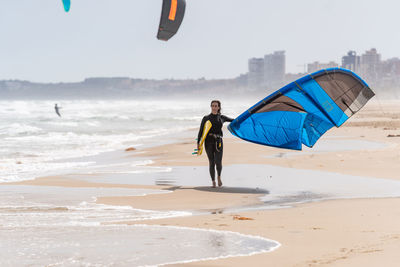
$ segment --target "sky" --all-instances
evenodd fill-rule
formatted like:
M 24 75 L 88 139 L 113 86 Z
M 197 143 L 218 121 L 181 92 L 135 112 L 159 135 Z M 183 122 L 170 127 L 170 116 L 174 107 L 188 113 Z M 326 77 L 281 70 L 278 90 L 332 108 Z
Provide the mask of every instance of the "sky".
M 400 1 L 394 0 L 245 0 L 187 0 L 186 14 L 179 32 L 168 42 L 158 41 L 156 37 L 161 11 L 162 0 L 72 0 L 70 13 L 64 13 L 61 0 L 1 0 L 0 19 L 0 79 L 18 79 L 36 82 L 78 82 L 88 77 L 122 77 L 162 79 L 169 78 L 181 79 L 192 78 L 231 78 L 247 72 L 248 58 L 263 56 L 277 50 L 286 50 L 287 72 L 303 72 L 304 64 L 316 61 L 327 62 L 333 60 L 339 63 L 343 55 L 352 49 L 360 54 L 374 46 L 383 58 L 400 57 Z

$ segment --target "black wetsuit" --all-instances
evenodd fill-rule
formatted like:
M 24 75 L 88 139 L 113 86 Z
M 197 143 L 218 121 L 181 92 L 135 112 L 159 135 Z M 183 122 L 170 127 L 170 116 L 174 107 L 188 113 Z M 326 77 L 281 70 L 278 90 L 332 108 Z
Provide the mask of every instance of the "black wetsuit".
M 203 133 L 204 125 L 207 120 L 211 121 L 212 126 L 205 140 L 205 149 L 208 157 L 209 163 L 209 170 L 212 181 L 215 181 L 215 167 L 217 168 L 217 172 L 219 177 L 221 175 L 222 167 L 223 145 L 222 138 L 223 135 L 222 130 L 222 126 L 224 122 L 230 122 L 234 120 L 224 115 L 219 114 L 215 115 L 211 113 L 211 114 L 203 117 L 200 127 L 198 135 L 198 144 L 200 140 Z

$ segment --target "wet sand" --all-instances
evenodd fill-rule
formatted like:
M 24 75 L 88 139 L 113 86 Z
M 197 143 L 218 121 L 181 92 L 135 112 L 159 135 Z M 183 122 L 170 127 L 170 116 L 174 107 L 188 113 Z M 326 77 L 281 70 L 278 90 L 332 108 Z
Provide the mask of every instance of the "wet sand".
M 148 224 L 192 227 L 207 229 L 225 230 L 264 237 L 278 241 L 283 246 L 272 252 L 250 256 L 189 263 L 184 264 L 190 266 L 377 266 L 397 266 L 400 259 L 398 252 L 400 245 L 400 198 L 373 198 L 326 200 L 296 205 L 291 208 L 247 211 L 240 209 L 229 211 L 233 208 L 254 206 L 260 204 L 260 197 L 266 193 L 235 188 L 209 189 L 201 184 L 210 182 L 206 176 L 199 182 L 204 190 L 189 186 L 182 187 L 147 185 L 129 185 L 106 183 L 95 183 L 73 179 L 49 177 L 17 184 L 44 185 L 54 185 L 72 187 L 82 187 L 93 186 L 166 189 L 173 192 L 168 194 L 131 197 L 98 197 L 98 203 L 158 210 L 186 210 L 207 212 L 194 216 L 145 221 L 140 223 Z M 227 136 L 224 141 L 224 166 L 235 166 L 239 164 L 265 164 L 296 169 L 330 172 L 346 175 L 353 175 L 400 181 L 400 138 L 387 136 L 400 133 L 400 109 L 398 105 L 386 106 L 384 112 L 379 104 L 372 104 L 341 127 L 330 131 L 323 138 L 339 142 L 336 149 L 316 148 L 302 152 L 282 150 L 255 145 Z M 154 166 L 181 166 L 207 168 L 207 160 L 205 155 L 199 158 L 191 155 L 194 145 L 193 140 L 188 139 L 176 144 L 171 144 L 139 151 L 127 152 L 131 158 L 139 157 L 152 158 Z M 360 146 L 353 150 L 341 146 L 351 146 L 349 140 L 361 141 Z M 254 175 L 250 170 L 244 179 L 252 179 Z M 121 224 L 136 224 L 137 222 L 122 221 Z M 229 177 L 222 176 L 224 181 L 228 181 Z M 362 181 L 359 186 L 363 187 Z

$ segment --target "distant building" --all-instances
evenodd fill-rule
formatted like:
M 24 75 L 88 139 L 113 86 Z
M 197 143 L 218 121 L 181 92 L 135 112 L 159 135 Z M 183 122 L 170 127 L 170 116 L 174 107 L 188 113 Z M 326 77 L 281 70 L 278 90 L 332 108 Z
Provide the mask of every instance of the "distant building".
M 261 86 L 263 85 L 264 77 L 264 59 L 262 58 L 252 58 L 248 60 L 248 74 L 247 78 L 248 82 L 248 86 L 252 88 L 256 88 Z
M 341 57 L 341 64 L 331 61 L 327 63 L 322 63 L 318 61 L 304 65 L 305 67 L 304 72 L 312 73 L 323 69 L 340 67 L 351 70 L 356 73 L 369 84 L 372 88 L 379 88 L 380 92 L 389 95 L 397 94 L 400 98 L 400 58 L 391 58 L 386 60 L 382 60 L 381 56 L 374 47 L 360 55 L 355 51 L 351 50 Z M 286 60 L 285 51 L 276 51 L 272 53 L 265 55 L 264 58 L 252 58 L 248 60 L 248 73 L 240 77 L 237 81 L 253 89 L 262 88 L 271 91 L 277 90 L 287 83 L 289 83 L 305 75 L 307 73 L 286 73 Z
M 286 62 L 285 51 L 275 51 L 274 53 L 270 54 L 264 56 L 264 82 L 267 87 L 272 88 L 277 88 L 277 89 L 283 85 L 284 85 L 285 76 L 286 70 Z
M 377 53 L 377 49 L 373 48 L 361 55 L 360 64 L 360 74 L 366 79 L 368 83 L 374 84 L 378 83 L 382 73 L 381 72 L 381 55 Z
M 398 58 L 392 58 L 381 62 L 381 75 L 379 78 L 379 83 L 382 87 L 387 88 L 393 88 L 398 87 L 399 84 L 400 86 L 400 59 Z
M 308 73 L 286 73 L 285 76 L 285 84 L 291 83 L 292 82 L 305 76 Z
M 400 76 L 400 59 L 398 58 L 393 58 L 383 61 L 382 62 L 382 67 L 381 69 L 383 73 L 387 76 Z
M 321 63 L 317 61 L 316 62 L 308 64 L 307 65 L 307 71 L 308 73 L 312 73 L 318 71 L 322 69 L 333 68 L 338 67 L 338 65 L 337 63 L 332 61 L 328 63 Z
M 248 77 L 247 75 L 248 82 L 248 86 L 252 88 L 262 87 L 275 88 L 280 87 L 284 84 L 285 80 L 286 64 L 285 59 L 285 51 L 275 51 L 274 53 L 266 55 L 262 58 L 252 58 L 248 60 Z
M 342 68 L 348 69 L 354 72 L 358 72 L 360 67 L 360 56 L 357 56 L 356 52 L 354 51 L 349 51 L 346 56 L 343 56 L 342 59 Z

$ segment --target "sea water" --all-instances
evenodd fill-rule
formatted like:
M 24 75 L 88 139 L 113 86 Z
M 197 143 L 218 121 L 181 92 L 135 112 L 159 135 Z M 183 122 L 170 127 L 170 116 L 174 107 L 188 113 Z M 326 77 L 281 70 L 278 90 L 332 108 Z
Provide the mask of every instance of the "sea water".
M 102 196 L 143 196 L 149 194 L 169 194 L 169 191 L 142 189 L 110 188 L 69 188 L 45 186 L 2 185 L 0 189 L 0 266 L 131 266 L 154 265 L 212 259 L 243 255 L 248 255 L 271 251 L 280 246 L 278 242 L 259 237 L 243 235 L 231 232 L 167 226 L 149 226 L 140 224 L 140 220 L 148 220 L 175 217 L 190 216 L 191 212 L 177 211 L 156 211 L 135 209 L 129 206 L 115 206 L 96 204 L 96 198 Z M 124 221 L 138 222 L 134 225 L 117 224 Z
M 54 109 L 55 101 L 0 101 L 0 182 L 8 182 L 24 180 L 47 175 L 63 174 L 96 164 L 96 160 L 76 161 L 72 158 L 97 155 L 101 153 L 133 147 L 137 148 L 146 145 L 156 145 L 181 138 L 188 129 L 197 128 L 203 116 L 209 113 L 209 101 L 191 101 L 181 100 L 177 101 L 149 100 L 110 101 L 90 100 L 70 100 L 57 102 L 62 117 L 58 117 Z M 236 101 L 223 106 L 226 114 L 233 117 L 237 115 L 251 104 Z M 197 137 L 193 136 L 193 140 Z

